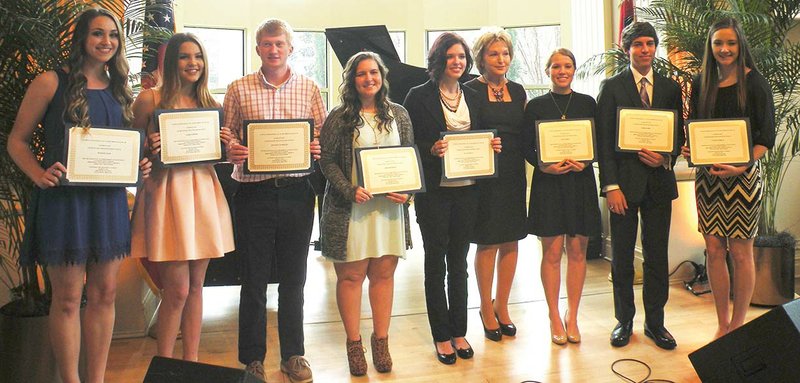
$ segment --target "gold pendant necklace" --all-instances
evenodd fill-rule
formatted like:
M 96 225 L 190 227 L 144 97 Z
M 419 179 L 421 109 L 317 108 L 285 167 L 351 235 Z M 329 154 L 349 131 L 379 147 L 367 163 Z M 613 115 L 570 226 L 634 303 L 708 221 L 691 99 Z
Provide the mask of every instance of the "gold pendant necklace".
M 568 101 L 564 110 L 562 111 L 558 105 L 553 95 L 552 91 L 549 92 L 552 101 L 559 112 L 561 120 L 566 120 L 566 115 L 572 99 L 574 92 L 571 92 Z

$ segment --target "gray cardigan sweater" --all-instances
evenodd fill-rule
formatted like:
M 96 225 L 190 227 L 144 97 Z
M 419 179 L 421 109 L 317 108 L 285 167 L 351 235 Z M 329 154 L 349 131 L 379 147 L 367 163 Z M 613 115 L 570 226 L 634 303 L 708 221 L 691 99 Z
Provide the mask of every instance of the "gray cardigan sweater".
M 320 141 L 322 149 L 321 157 L 319 161 L 321 169 L 328 181 L 325 192 L 320 229 L 322 255 L 333 260 L 342 261 L 346 260 L 347 237 L 349 228 L 349 220 L 357 186 L 354 186 L 351 177 L 351 172 L 353 161 L 353 135 L 347 131 L 352 127 L 347 127 L 342 120 L 343 114 L 342 108 L 337 106 L 330 112 L 321 130 Z M 408 113 L 401 105 L 390 102 L 390 109 L 396 124 L 402 145 L 414 145 L 413 131 Z M 411 248 L 410 223 L 408 213 L 408 203 L 404 207 L 405 235 L 407 248 Z

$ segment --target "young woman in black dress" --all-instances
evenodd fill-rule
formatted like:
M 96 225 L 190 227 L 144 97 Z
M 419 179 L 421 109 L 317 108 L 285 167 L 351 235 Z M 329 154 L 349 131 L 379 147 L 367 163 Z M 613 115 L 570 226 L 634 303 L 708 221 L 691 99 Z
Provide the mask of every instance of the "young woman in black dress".
M 592 166 L 567 158 L 555 164 L 539 166 L 536 152 L 537 144 L 534 132 L 536 121 L 549 120 L 595 118 L 596 102 L 591 96 L 574 92 L 571 87 L 576 65 L 574 56 L 568 49 L 560 48 L 553 52 L 547 62 L 546 71 L 552 82 L 552 90 L 546 94 L 532 99 L 526 107 L 524 122 L 527 147 L 526 158 L 534 167 L 531 189 L 528 219 L 529 232 L 540 237 L 542 249 L 541 277 L 549 312 L 552 343 L 561 344 L 581 342 L 581 337 L 577 322 L 577 315 L 586 272 L 585 256 L 589 236 L 597 235 L 600 217 L 598 202 L 598 193 Z M 565 247 L 568 258 L 567 281 L 567 308 L 562 321 L 558 306 L 559 294 L 561 257 Z

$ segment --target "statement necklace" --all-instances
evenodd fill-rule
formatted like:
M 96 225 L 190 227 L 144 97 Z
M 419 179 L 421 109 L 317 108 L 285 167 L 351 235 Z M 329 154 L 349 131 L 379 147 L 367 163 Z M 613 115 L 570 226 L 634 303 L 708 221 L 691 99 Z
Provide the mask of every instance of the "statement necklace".
M 495 88 L 488 79 L 484 76 L 482 76 L 487 85 L 491 91 L 494 97 L 496 102 L 502 102 L 504 99 L 504 86 L 506 82 L 507 81 L 501 81 L 501 82 L 498 87 L 499 88 Z
M 560 107 L 558 105 L 553 95 L 552 91 L 549 92 L 549 93 L 552 100 L 555 106 L 561 115 L 561 120 L 566 120 L 566 115 L 572 99 L 574 92 L 570 92 L 570 95 L 568 101 L 564 110 L 562 111 Z

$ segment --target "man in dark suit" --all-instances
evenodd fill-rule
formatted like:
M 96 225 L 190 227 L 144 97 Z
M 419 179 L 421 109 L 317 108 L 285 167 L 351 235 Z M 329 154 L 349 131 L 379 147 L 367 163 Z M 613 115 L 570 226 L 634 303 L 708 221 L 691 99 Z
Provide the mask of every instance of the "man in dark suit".
M 674 154 L 684 141 L 681 90 L 675 81 L 654 73 L 652 66 L 658 41 L 655 29 L 650 23 L 635 22 L 622 31 L 623 50 L 629 55 L 631 67 L 603 82 L 598 96 L 598 137 L 600 149 L 600 167 L 601 195 L 606 197 L 611 214 L 610 223 L 613 253 L 612 266 L 615 312 L 618 322 L 611 335 L 611 346 L 619 347 L 627 345 L 631 335 L 635 310 L 633 289 L 634 271 L 634 249 L 641 215 L 644 278 L 643 297 L 645 312 L 644 333 L 661 348 L 674 349 L 677 343 L 664 326 L 664 307 L 668 298 L 668 246 L 672 200 L 678 197 L 675 175 L 672 169 L 677 156 L 663 155 L 643 148 L 638 153 L 616 152 L 617 107 L 670 109 L 677 111 L 678 132 L 675 138 Z

